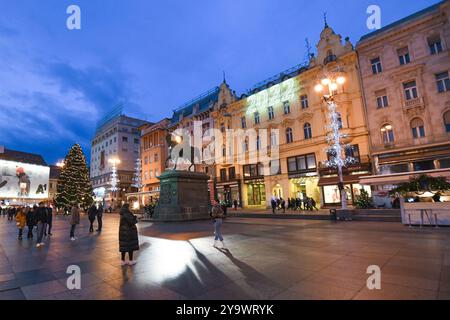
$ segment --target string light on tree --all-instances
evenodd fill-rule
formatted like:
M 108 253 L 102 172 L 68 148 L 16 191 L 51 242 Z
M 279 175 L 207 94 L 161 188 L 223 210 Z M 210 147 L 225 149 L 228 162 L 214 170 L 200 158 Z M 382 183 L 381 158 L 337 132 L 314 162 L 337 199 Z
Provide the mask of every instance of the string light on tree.
M 339 68 L 337 71 L 329 72 L 315 87 L 315 91 L 323 95 L 323 98 L 327 105 L 329 122 L 328 126 L 329 132 L 326 139 L 329 145 L 326 151 L 328 152 L 329 160 L 325 161 L 326 166 L 333 168 L 337 168 L 339 177 L 339 189 L 341 193 L 342 210 L 347 208 L 347 193 L 344 187 L 342 168 L 355 163 L 356 159 L 346 155 L 345 150 L 351 147 L 342 141 L 348 138 L 348 134 L 341 132 L 342 126 L 342 121 L 340 115 L 337 110 L 337 105 L 334 98 L 340 86 L 342 87 L 346 81 L 344 74 Z
M 119 190 L 118 185 L 120 181 L 119 180 L 117 172 L 117 164 L 120 164 L 120 160 L 116 158 L 111 158 L 113 159 L 109 159 L 109 163 L 113 164 L 112 165 L 112 168 L 110 184 L 111 184 L 110 190 L 114 192 Z
M 132 186 L 140 190 L 143 186 L 142 181 L 142 165 L 141 160 L 139 157 L 136 161 L 135 166 L 135 171 L 133 179 L 133 183 Z

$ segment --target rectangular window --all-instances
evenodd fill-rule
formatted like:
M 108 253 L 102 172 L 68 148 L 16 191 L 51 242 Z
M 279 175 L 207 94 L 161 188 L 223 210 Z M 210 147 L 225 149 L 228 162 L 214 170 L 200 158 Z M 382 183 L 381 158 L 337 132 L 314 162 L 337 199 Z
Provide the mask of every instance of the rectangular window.
M 154 155 L 154 161 L 155 163 L 158 162 L 158 155 L 156 152 Z
M 124 136 L 122 138 L 122 142 L 128 142 L 128 137 Z
M 414 171 L 420 171 L 431 170 L 435 169 L 433 160 L 427 160 L 429 161 L 424 161 L 414 162 L 413 165 Z
M 345 150 L 345 156 L 348 158 L 353 158 L 356 163 L 360 163 L 360 157 L 359 146 L 357 145 L 350 145 L 352 146 L 348 146 Z
M 413 138 L 417 139 L 418 138 L 425 137 L 425 135 L 424 126 L 420 126 L 412 128 L 412 130 Z
M 227 180 L 226 169 L 220 169 L 220 177 L 221 181 L 225 181 Z
M 134 141 L 135 144 L 139 144 L 139 139 L 137 138 L 135 138 Z
M 450 91 L 450 80 L 448 72 L 442 72 L 444 73 L 435 74 L 438 91 L 440 93 L 448 91 Z
M 377 107 L 378 109 L 388 107 L 389 104 L 387 95 L 386 90 L 380 90 L 375 92 L 376 99 L 377 103 Z
M 290 173 L 304 171 L 309 171 L 313 170 L 317 168 L 315 154 L 309 154 L 305 155 L 288 158 L 288 170 Z
M 274 118 L 274 113 L 273 106 L 269 106 L 271 107 L 268 107 L 268 114 L 269 120 L 273 120 Z
M 254 115 L 254 120 L 255 124 L 259 124 L 260 122 L 260 117 L 259 112 L 255 112 Z
M 428 43 L 430 51 L 430 54 L 433 55 L 441 53 L 443 50 L 441 40 L 439 36 L 436 36 L 428 39 Z
M 144 165 L 147 165 L 148 163 L 148 157 L 144 157 Z
M 302 95 L 301 98 L 301 105 L 302 109 L 305 109 L 309 107 L 308 96 L 306 95 Z
M 236 179 L 235 167 L 230 167 L 229 170 L 229 179 L 232 180 Z
M 315 169 L 316 167 L 316 162 L 315 155 L 313 154 L 311 154 L 306 156 L 307 161 L 307 165 L 308 169 Z
M 407 100 L 412 100 L 418 98 L 418 93 L 417 88 L 416 81 L 411 81 L 403 84 L 405 96 L 406 101 Z
M 400 65 L 404 65 L 410 63 L 410 56 L 408 47 L 405 47 L 398 50 L 397 51 L 399 59 L 399 61 Z
M 290 113 L 291 112 L 290 108 L 290 104 L 289 101 L 285 101 L 284 103 L 283 101 L 283 105 L 284 113 L 285 115 Z
M 377 74 L 382 72 L 382 66 L 381 61 L 379 57 L 372 59 L 371 62 L 372 70 L 373 74 Z
M 246 117 L 244 116 L 245 117 L 241 117 L 241 125 L 242 129 L 245 129 L 246 127 Z
M 271 160 L 270 163 L 270 174 L 273 175 L 277 175 L 281 174 L 281 164 L 279 159 L 277 160 Z

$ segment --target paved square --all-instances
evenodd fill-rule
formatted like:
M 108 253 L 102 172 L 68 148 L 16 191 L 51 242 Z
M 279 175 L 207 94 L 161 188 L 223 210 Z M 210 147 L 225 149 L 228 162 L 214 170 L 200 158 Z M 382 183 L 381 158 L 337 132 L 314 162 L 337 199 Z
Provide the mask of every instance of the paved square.
M 222 228 L 229 251 L 212 248 L 212 226 L 210 221 L 168 224 L 139 223 L 141 249 L 137 254 L 138 264 L 132 267 L 121 267 L 118 249 L 118 215 L 105 214 L 103 233 L 89 234 L 88 220 L 84 215 L 76 233 L 79 239 L 73 243 L 69 239 L 68 217 L 54 217 L 53 237 L 45 239 L 45 247 L 36 248 L 35 243 L 26 239 L 18 241 L 16 224 L 0 216 L 0 299 L 373 299 L 450 299 L 450 228 L 408 228 L 397 223 L 365 222 L 347 222 L 228 218 Z M 78 265 L 82 271 L 81 290 L 68 290 L 66 269 L 70 265 Z M 381 290 L 368 290 L 366 285 L 368 265 L 378 265 L 381 269 Z

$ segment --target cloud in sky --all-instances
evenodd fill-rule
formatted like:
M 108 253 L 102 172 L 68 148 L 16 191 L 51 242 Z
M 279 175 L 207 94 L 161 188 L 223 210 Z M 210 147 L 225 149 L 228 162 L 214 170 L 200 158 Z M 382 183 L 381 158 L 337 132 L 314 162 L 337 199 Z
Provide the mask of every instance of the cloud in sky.
M 170 116 L 173 108 L 220 83 L 223 69 L 232 88 L 240 93 L 266 78 L 304 61 L 305 54 L 304 41 L 308 37 L 312 47 L 316 44 L 323 25 L 323 12 L 328 12 L 329 24 L 344 37 L 348 35 L 354 44 L 366 32 L 366 9 L 373 2 L 369 0 L 341 0 L 338 7 L 335 0 L 325 0 L 318 2 L 298 0 L 197 0 L 193 2 L 180 0 L 166 1 L 129 0 L 76 0 L 82 11 L 82 30 L 69 32 L 65 26 L 67 6 L 75 2 L 67 0 L 17 0 L 13 1 L 0 1 L 0 133 L 0 143 L 9 148 L 42 154 L 50 164 L 64 156 L 73 143 L 80 142 L 89 158 L 90 139 L 94 133 L 97 121 L 117 103 L 124 102 L 126 114 L 154 121 Z M 383 26 L 434 3 L 438 0 L 416 0 L 405 6 L 396 1 L 380 0 Z

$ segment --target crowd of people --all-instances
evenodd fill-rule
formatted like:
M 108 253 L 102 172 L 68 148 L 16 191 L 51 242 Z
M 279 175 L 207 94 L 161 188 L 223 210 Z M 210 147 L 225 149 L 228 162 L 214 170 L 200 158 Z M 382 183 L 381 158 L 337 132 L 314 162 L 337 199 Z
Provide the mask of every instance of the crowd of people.
M 301 211 L 308 211 L 319 210 L 316 205 L 316 201 L 312 198 L 305 195 L 301 198 L 288 198 L 287 202 L 282 197 L 278 197 L 274 195 L 271 199 L 271 205 L 273 214 L 278 210 L 282 210 L 284 214 L 286 210 Z
M 12 207 L 0 208 L 0 215 L 8 217 L 8 221 L 15 221 L 18 229 L 18 239 L 23 241 L 23 233 L 26 227 L 28 228 L 27 238 L 33 240 L 36 236 L 36 247 L 41 247 L 45 245 L 44 241 L 44 237 L 52 237 L 52 232 L 53 210 L 52 206 L 41 202 L 38 206 L 26 207 Z M 121 254 L 121 266 L 132 266 L 136 264 L 136 260 L 134 260 L 134 252 L 139 250 L 139 242 L 137 225 L 138 221 L 137 216 L 131 212 L 129 204 L 125 203 L 121 208 L 120 213 L 119 234 L 119 251 Z M 218 248 L 218 243 L 221 242 L 221 248 L 226 250 L 223 240 L 221 229 L 223 220 L 226 216 L 226 206 L 216 200 L 212 207 L 211 216 L 214 227 L 214 247 Z M 89 231 L 90 233 L 94 232 L 94 224 L 96 219 L 98 225 L 97 232 L 101 232 L 103 223 L 102 218 L 104 210 L 102 206 L 94 204 L 87 211 L 87 216 L 90 222 Z M 69 220 L 70 228 L 70 241 L 78 240 L 75 236 L 76 226 L 80 224 L 80 208 L 79 204 L 75 204 L 70 208 L 70 216 Z M 128 253 L 128 261 L 125 260 Z M 64 208 L 64 212 L 69 208 Z
M 15 220 L 18 230 L 18 239 L 23 241 L 23 234 L 26 226 L 28 228 L 27 239 L 34 239 L 34 230 L 37 241 L 36 246 L 39 247 L 45 245 L 42 238 L 52 236 L 53 209 L 50 205 L 46 205 L 42 202 L 37 205 L 32 206 L 10 207 L 2 208 L 0 213 L 4 216 L 5 214 L 10 222 Z

